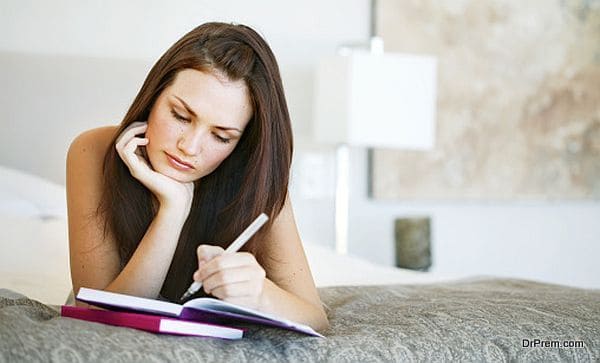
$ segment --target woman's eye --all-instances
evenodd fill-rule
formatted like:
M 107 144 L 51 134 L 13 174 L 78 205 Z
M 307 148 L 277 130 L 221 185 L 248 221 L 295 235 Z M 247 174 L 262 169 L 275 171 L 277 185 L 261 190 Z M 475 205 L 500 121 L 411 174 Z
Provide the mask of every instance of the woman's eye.
M 227 144 L 225 143 L 229 143 L 231 140 L 229 138 L 225 138 L 220 136 L 216 134 L 213 134 L 218 141 Z
M 174 118 L 180 121 L 184 122 L 188 122 L 191 120 L 177 113 L 176 111 L 172 110 L 171 109 L 171 113 Z

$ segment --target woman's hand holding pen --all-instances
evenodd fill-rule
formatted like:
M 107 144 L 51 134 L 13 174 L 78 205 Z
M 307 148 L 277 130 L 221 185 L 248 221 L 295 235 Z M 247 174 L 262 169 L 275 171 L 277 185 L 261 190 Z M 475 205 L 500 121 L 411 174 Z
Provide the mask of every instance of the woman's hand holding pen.
M 149 141 L 148 138 L 137 136 L 145 133 L 148 125 L 147 122 L 134 122 L 125 129 L 118 138 L 116 144 L 116 148 L 119 155 L 129 169 L 130 173 L 153 193 L 161 206 L 168 206 L 189 213 L 194 193 L 194 183 L 182 183 L 153 170 L 146 159 L 143 155 L 141 147 L 147 145 Z
M 247 252 L 225 253 L 222 247 L 208 245 L 200 245 L 197 250 L 197 254 L 199 265 L 198 270 L 194 273 L 193 278 L 196 282 L 201 282 L 205 292 L 225 301 L 256 309 L 260 306 L 266 274 L 265 271 L 256 260 L 253 255 Z

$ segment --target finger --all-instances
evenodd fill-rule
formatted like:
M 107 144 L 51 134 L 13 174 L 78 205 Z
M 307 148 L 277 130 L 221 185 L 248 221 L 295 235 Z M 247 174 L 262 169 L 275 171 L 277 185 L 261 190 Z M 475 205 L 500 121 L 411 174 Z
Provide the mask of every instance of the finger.
M 138 139 L 140 139 L 140 143 L 139 141 L 138 146 L 135 150 L 134 153 L 139 156 L 145 159 L 144 155 L 145 155 L 144 151 L 143 146 L 147 146 L 149 143 L 149 139 L 145 137 L 141 138 Z
M 128 168 L 132 176 L 140 181 L 144 178 L 144 174 L 151 171 L 151 168 L 149 164 L 146 159 L 136 153 L 137 146 L 147 144 L 147 141 L 137 138 L 132 140 L 131 140 L 126 149 L 119 151 L 119 154 L 124 163 Z
M 252 254 L 244 252 L 240 253 L 225 253 L 211 259 L 207 262 L 201 265 L 195 275 L 198 280 L 202 280 L 219 271 L 232 268 L 246 266 L 260 266 Z
M 136 138 L 136 135 L 144 133 L 147 129 L 147 127 L 145 126 L 140 126 L 140 128 L 136 128 L 128 131 L 127 133 L 120 135 L 114 147 L 118 150 L 123 149 L 132 139 Z
M 145 123 L 141 124 L 141 123 L 136 124 L 138 125 L 131 125 L 122 132 L 118 137 L 116 141 L 116 145 L 121 145 L 125 144 L 125 143 L 136 135 L 145 132 L 147 129 L 147 124 Z
M 147 138 L 142 138 L 136 137 L 134 138 L 133 138 L 124 146 L 123 151 L 124 151 L 130 155 L 131 155 L 135 154 L 138 149 L 139 146 L 143 146 L 147 145 L 149 141 Z
M 123 135 L 120 140 L 115 145 L 115 149 L 116 147 L 117 151 L 120 151 L 126 148 L 126 147 L 132 140 L 137 139 L 146 139 L 144 138 L 136 137 L 136 135 Z
M 144 138 L 132 138 L 127 144 L 121 148 L 117 149 L 118 153 L 125 163 L 130 169 L 138 167 L 140 163 L 147 165 L 144 160 L 142 160 L 136 152 L 139 146 L 144 146 L 148 144 L 148 139 Z
M 204 262 L 208 261 L 212 259 L 217 256 L 221 255 L 224 251 L 223 247 L 212 245 L 204 244 L 197 247 L 197 256 L 199 263 L 200 261 Z
M 131 130 L 138 130 L 141 128 L 147 127 L 148 126 L 148 122 L 146 121 L 135 121 L 130 124 L 124 129 L 122 134 L 129 132 Z
M 146 131 L 147 127 L 147 122 L 134 122 L 127 127 L 118 137 L 115 144 L 117 148 L 122 147 L 130 140 L 137 135 Z
M 222 270 L 217 272 L 200 281 L 202 282 L 204 290 L 208 293 L 221 286 L 226 285 L 247 281 L 258 280 L 265 276 L 261 269 L 254 266 L 243 266 Z
M 211 291 L 210 294 L 222 300 L 234 298 L 237 298 L 254 295 L 256 288 L 248 281 L 243 281 L 245 282 L 240 282 L 223 285 L 220 286 Z

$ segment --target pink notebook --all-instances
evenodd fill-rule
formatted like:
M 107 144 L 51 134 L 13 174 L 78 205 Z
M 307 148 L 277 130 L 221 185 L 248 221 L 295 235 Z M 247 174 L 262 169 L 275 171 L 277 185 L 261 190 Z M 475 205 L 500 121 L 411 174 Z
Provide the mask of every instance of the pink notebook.
M 66 317 L 118 326 L 126 327 L 159 333 L 208 337 L 214 337 L 226 339 L 238 339 L 242 338 L 244 330 L 238 328 L 228 327 L 212 324 L 181 320 L 153 315 L 103 310 L 63 305 L 61 308 L 61 316 Z
M 113 311 L 131 311 L 137 313 L 148 313 L 188 321 L 197 321 L 205 323 L 224 324 L 239 322 L 271 326 L 294 331 L 313 336 L 324 337 L 309 326 L 285 319 L 266 313 L 212 298 L 198 298 L 187 301 L 183 305 L 169 302 L 139 297 L 82 287 L 76 296 L 77 300 Z

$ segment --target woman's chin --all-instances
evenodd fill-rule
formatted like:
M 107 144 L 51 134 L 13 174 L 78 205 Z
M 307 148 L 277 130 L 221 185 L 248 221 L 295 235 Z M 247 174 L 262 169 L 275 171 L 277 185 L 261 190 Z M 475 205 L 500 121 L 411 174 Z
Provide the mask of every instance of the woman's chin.
M 193 182 L 199 179 L 199 178 L 190 175 L 185 173 L 180 172 L 171 168 L 167 168 L 166 170 L 158 170 L 159 173 L 172 179 L 181 183 L 186 183 Z

